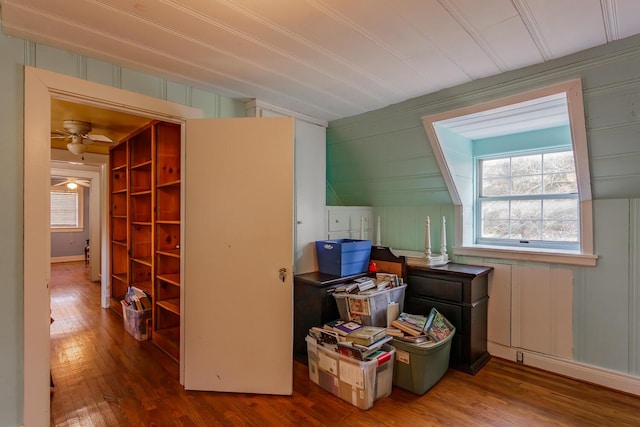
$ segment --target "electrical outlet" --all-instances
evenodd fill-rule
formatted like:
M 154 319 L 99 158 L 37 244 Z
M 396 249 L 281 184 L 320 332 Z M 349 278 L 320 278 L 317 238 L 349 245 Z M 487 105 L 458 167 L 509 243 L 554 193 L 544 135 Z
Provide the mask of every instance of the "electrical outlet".
M 519 364 L 524 364 L 524 356 L 523 352 L 519 351 L 517 351 L 516 356 L 516 362 Z

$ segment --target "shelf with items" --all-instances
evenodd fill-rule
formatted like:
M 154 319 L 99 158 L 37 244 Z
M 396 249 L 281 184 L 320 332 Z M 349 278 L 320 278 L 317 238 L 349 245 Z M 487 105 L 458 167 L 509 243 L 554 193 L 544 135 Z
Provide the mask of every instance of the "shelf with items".
M 150 263 L 142 262 L 141 263 L 142 259 L 131 259 L 131 275 L 130 284 L 152 295 L 153 295 L 152 284 L 152 267 Z

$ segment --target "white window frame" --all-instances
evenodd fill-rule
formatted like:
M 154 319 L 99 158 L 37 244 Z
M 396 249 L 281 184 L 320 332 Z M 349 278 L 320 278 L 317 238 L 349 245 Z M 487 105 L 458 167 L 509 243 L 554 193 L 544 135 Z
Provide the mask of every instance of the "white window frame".
M 517 195 L 503 196 L 488 196 L 481 194 L 483 182 L 481 163 L 486 160 L 501 159 L 512 159 L 516 157 L 540 154 L 545 154 L 561 152 L 567 152 L 572 150 L 552 148 L 547 149 L 523 152 L 504 152 L 499 155 L 485 156 L 479 156 L 474 159 L 474 165 L 476 168 L 476 180 L 475 184 L 476 194 L 475 206 L 476 214 L 476 232 L 475 240 L 478 245 L 513 246 L 523 248 L 557 249 L 560 250 L 579 250 L 579 244 L 580 234 L 578 231 L 577 242 L 571 242 L 544 240 L 508 239 L 485 237 L 481 236 L 482 224 L 482 203 L 486 201 L 548 200 L 569 199 L 578 200 L 578 193 L 538 194 Z M 579 214 L 576 221 L 579 231 Z M 544 170 L 542 174 L 544 177 Z
M 52 186 L 50 189 L 50 198 L 52 192 L 68 193 L 72 193 L 76 194 L 77 198 L 77 217 L 78 221 L 77 226 L 73 227 L 69 226 L 54 226 L 50 224 L 50 231 L 54 233 L 61 232 L 84 232 L 84 226 L 83 217 L 84 211 L 83 188 L 79 186 L 75 189 L 62 188 L 59 186 Z M 50 207 L 51 209 L 51 202 Z
M 470 256 L 584 266 L 595 266 L 598 258 L 593 252 L 593 238 L 592 199 L 581 79 L 578 78 L 539 89 L 471 106 L 423 117 L 423 124 L 433 151 L 454 204 L 455 216 L 455 241 L 453 249 L 453 255 Z M 567 103 L 572 143 L 576 168 L 580 216 L 580 246 L 578 250 L 568 250 L 536 248 L 527 249 L 519 247 L 484 245 L 475 243 L 475 221 L 473 197 L 463 200 L 461 194 L 474 193 L 474 188 L 457 188 L 452 169 L 448 163 L 435 128 L 436 123 L 449 119 L 490 110 L 556 94 L 565 92 Z

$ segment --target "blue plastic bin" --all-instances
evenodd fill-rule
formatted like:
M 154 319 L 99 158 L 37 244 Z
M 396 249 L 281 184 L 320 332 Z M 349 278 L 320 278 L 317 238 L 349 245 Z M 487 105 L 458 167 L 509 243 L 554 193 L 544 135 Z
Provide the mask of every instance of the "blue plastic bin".
M 319 271 L 322 273 L 338 276 L 347 276 L 367 272 L 368 270 L 372 242 L 369 240 L 339 239 L 334 240 L 326 240 L 316 241 L 316 249 Z

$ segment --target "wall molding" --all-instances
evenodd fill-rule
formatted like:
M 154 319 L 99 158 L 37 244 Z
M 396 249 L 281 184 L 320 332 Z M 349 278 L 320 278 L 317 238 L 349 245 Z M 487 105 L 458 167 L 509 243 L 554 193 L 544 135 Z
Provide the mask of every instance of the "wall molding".
M 488 351 L 493 356 L 515 362 L 518 351 L 523 354 L 524 365 L 547 371 L 581 381 L 640 396 L 640 377 L 636 377 L 618 372 L 578 363 L 573 361 L 533 352 L 519 348 L 503 346 L 492 342 L 488 342 Z

